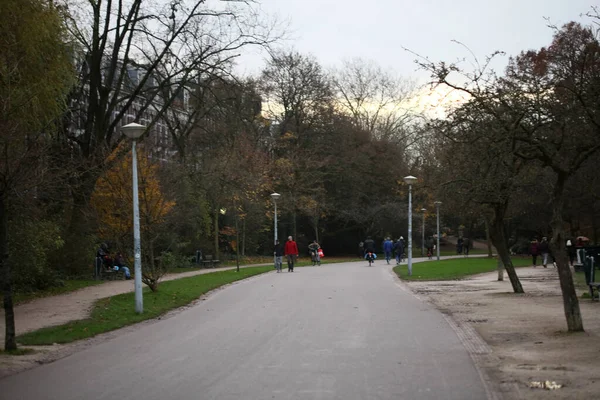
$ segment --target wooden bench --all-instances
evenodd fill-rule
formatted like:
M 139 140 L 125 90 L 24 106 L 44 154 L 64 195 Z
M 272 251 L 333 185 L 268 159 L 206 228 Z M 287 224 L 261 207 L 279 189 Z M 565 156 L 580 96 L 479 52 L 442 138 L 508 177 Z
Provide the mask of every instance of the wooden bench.
M 202 262 L 205 267 L 209 266 L 207 267 L 213 268 L 219 264 L 221 260 L 215 259 L 214 260 L 212 255 L 207 255 L 203 258 Z

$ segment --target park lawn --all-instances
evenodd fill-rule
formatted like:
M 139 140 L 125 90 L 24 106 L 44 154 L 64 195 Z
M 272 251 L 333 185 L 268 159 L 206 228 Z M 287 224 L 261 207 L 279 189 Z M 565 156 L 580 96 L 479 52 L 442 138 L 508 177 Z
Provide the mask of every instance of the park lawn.
M 91 337 L 106 332 L 149 319 L 155 318 L 171 310 L 188 304 L 209 291 L 230 283 L 256 275 L 268 272 L 273 270 L 272 266 L 264 267 L 241 268 L 239 273 L 234 270 L 222 271 L 169 281 L 160 283 L 158 291 L 153 293 L 146 288 L 144 290 L 144 314 L 136 314 L 134 310 L 135 298 L 133 292 L 118 295 L 98 300 L 94 306 L 90 318 L 71 322 L 60 326 L 45 328 L 17 336 L 17 342 L 22 345 L 50 345 L 54 343 L 67 343 Z
M 52 287 L 45 290 L 33 292 L 16 292 L 13 297 L 13 302 L 17 305 L 34 299 L 52 296 L 64 294 L 78 290 L 90 286 L 98 285 L 104 283 L 104 281 L 94 280 L 65 280 L 63 286 Z
M 435 261 L 422 262 L 413 264 L 413 272 L 412 276 L 408 276 L 408 270 L 406 265 L 396 266 L 393 271 L 403 280 L 453 280 L 462 278 L 466 276 L 494 271 L 497 267 L 497 262 L 496 258 L 491 258 L 475 257 L 473 258 L 463 258 Z M 527 266 L 532 264 L 529 258 L 513 257 L 512 260 L 515 267 Z

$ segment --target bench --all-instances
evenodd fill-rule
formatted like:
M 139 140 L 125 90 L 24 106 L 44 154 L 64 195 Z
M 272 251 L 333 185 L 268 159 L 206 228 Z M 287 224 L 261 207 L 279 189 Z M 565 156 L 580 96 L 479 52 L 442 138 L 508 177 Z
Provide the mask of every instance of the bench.
M 94 279 L 99 280 L 105 279 L 108 280 L 114 280 L 118 279 L 125 280 L 125 275 L 123 269 L 119 268 L 119 270 L 114 270 L 113 268 L 107 269 L 105 266 L 101 257 L 95 257 L 94 266 Z
M 598 293 L 600 299 L 600 282 L 595 282 L 595 274 L 596 264 L 594 256 L 586 256 L 584 262 L 584 269 L 586 284 L 588 285 L 591 298 L 592 301 L 595 301 L 594 290 Z
M 203 258 L 202 262 L 205 267 L 209 267 L 212 268 L 216 266 L 220 263 L 220 260 L 216 259 L 215 258 L 214 260 L 212 255 L 207 255 Z

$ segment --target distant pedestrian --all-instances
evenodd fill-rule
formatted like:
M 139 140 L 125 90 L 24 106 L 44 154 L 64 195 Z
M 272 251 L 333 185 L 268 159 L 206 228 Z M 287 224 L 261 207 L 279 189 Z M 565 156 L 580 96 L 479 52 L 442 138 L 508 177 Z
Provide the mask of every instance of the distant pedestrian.
M 396 262 L 398 266 L 403 260 L 404 256 L 404 238 L 401 236 L 395 244 L 396 258 Z
M 546 237 L 543 237 L 541 242 L 539 244 L 539 252 L 542 257 L 542 263 L 544 268 L 547 268 L 548 258 L 550 252 L 550 248 L 549 243 Z
M 571 239 L 566 240 L 566 248 L 571 268 L 574 264 L 574 261 L 576 257 L 576 249 Z
M 425 243 L 425 246 L 427 250 L 427 257 L 431 259 L 433 254 L 434 244 L 434 242 L 433 237 L 428 237 Z
M 383 248 L 387 264 L 390 264 L 390 260 L 392 255 L 393 247 L 393 243 L 388 236 L 383 243 Z
M 537 258 L 539 254 L 539 245 L 538 240 L 534 238 L 531 242 L 530 244 L 529 251 L 532 258 L 534 269 L 537 265 Z
M 467 237 L 466 236 L 463 240 L 463 252 L 465 256 L 467 256 L 469 255 L 469 251 L 471 246 L 471 242 L 469 238 Z
M 276 240 L 274 249 L 275 263 L 275 267 L 277 271 L 277 273 L 280 273 L 282 269 L 283 251 L 284 253 L 283 245 L 278 241 L 280 240 Z
M 284 254 L 287 258 L 288 272 L 293 272 L 295 262 L 299 254 L 297 244 L 293 240 L 292 236 L 289 236 L 284 248 Z
M 463 242 L 464 242 L 462 237 L 459 237 L 457 241 L 456 247 L 457 255 L 458 255 L 462 254 L 463 250 Z

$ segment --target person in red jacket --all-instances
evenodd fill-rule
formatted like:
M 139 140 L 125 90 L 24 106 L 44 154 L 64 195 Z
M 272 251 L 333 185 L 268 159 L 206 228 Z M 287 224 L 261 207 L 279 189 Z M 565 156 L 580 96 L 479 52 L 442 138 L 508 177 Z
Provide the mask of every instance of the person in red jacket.
M 295 261 L 299 254 L 297 245 L 295 241 L 293 241 L 292 236 L 288 236 L 288 240 L 285 244 L 284 249 L 284 254 L 287 258 L 288 268 L 288 272 L 293 272 L 294 265 Z

